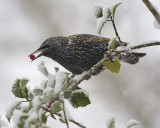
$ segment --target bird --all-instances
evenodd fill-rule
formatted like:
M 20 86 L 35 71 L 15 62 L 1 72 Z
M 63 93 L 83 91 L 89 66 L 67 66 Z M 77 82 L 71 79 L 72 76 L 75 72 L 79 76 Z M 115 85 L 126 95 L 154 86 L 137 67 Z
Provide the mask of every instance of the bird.
M 45 40 L 36 51 L 29 55 L 32 60 L 32 61 L 40 57 L 40 56 L 44 56 L 52 59 L 57 62 L 70 72 L 75 75 L 78 75 L 90 70 L 96 64 L 101 61 L 104 57 L 104 55 L 108 54 L 109 49 L 108 48 L 109 43 L 111 39 L 104 37 L 99 36 L 90 34 L 74 34 L 76 35 L 66 36 L 59 36 L 51 37 Z M 120 54 L 119 57 L 118 55 L 120 61 L 121 60 L 130 64 L 135 64 L 140 61 L 138 59 L 146 55 L 146 53 L 139 53 L 133 52 L 125 55 Z M 103 69 L 104 71 L 104 67 L 105 66 L 101 65 L 93 72 L 93 75 L 99 74 Z M 120 43 L 116 40 L 116 48 L 120 47 Z M 123 46 L 126 46 L 130 43 L 122 42 Z M 39 53 L 39 55 L 35 56 L 36 53 Z

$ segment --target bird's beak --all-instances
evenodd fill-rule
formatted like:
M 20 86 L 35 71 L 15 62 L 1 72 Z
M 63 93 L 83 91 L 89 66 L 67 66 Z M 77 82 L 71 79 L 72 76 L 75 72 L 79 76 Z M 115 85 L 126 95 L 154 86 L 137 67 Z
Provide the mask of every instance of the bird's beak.
M 31 60 L 32 61 L 33 61 L 43 55 L 44 55 L 45 51 L 49 48 L 43 47 L 41 47 L 36 50 L 36 51 L 29 55 L 29 56 Z

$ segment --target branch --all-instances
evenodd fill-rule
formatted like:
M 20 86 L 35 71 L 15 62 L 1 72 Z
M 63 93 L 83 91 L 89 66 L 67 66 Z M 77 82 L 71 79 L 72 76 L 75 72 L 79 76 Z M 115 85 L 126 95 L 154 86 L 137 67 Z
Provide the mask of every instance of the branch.
M 125 50 L 121 50 L 118 52 L 122 52 L 120 53 L 125 52 L 129 50 L 133 50 L 143 48 L 152 46 L 156 46 L 160 45 L 160 41 L 154 41 L 156 42 L 146 43 L 135 46 L 133 46 Z
M 104 64 L 103 63 L 107 60 L 109 60 L 107 58 L 103 58 L 102 60 L 95 65 L 93 65 L 95 66 L 91 68 L 91 70 L 87 72 L 87 73 L 83 75 L 81 79 L 80 79 L 73 85 L 72 90 L 75 90 L 79 84 L 85 80 L 89 80 L 87 79 L 90 78 L 92 74 L 92 72 L 100 66 Z
M 91 70 L 89 71 L 82 76 L 82 78 L 77 81 L 72 88 L 72 90 L 78 89 L 78 87 L 77 87 L 82 81 L 87 80 L 91 77 L 92 71 Z
M 69 119 L 69 121 L 73 123 L 82 128 L 86 128 L 86 127 L 72 119 Z
M 151 3 L 149 0 L 142 0 L 143 2 L 147 7 L 155 18 L 160 25 L 160 15 L 155 8 Z
M 67 128 L 69 128 L 69 124 L 66 112 L 65 108 L 64 99 L 63 101 L 63 96 L 64 95 L 60 94 L 60 99 L 62 100 L 60 100 L 62 104 L 62 107 L 64 118 Z

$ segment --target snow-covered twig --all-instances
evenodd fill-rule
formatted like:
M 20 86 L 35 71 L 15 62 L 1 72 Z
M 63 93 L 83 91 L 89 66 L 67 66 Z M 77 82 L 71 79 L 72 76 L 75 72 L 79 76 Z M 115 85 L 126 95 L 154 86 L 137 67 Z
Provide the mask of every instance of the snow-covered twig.
M 160 24 L 160 15 L 153 5 L 151 3 L 149 0 L 142 0 L 143 2 L 147 7 L 153 15 L 159 24 Z
M 160 45 L 160 41 L 152 41 L 154 42 L 146 43 L 142 44 L 130 47 L 129 49 L 122 50 L 118 51 L 122 53 L 123 52 L 125 52 L 129 50 L 133 50 L 143 48 L 152 46 L 156 46 Z
M 78 86 L 82 81 L 87 80 L 91 77 L 92 71 L 91 70 L 86 73 L 77 81 L 76 82 L 72 88 L 72 90 L 74 90 L 78 88 Z M 100 63 L 96 64 L 99 65 L 99 64 Z M 96 66 L 95 64 L 94 68 Z
M 63 95 L 61 93 L 60 97 L 60 100 L 62 104 L 62 109 L 64 117 L 64 118 L 67 128 L 69 128 L 69 124 L 67 114 L 65 109 L 67 109 L 65 107 Z

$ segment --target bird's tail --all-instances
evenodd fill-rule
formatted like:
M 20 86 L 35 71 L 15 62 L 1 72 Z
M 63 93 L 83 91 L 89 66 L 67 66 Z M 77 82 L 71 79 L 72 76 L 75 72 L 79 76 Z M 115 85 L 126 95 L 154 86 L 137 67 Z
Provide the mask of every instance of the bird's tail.
M 141 53 L 131 52 L 133 53 L 120 54 L 119 59 L 120 60 L 127 63 L 132 64 L 137 64 L 135 63 L 139 62 L 139 58 L 143 57 L 147 54 L 145 53 Z

